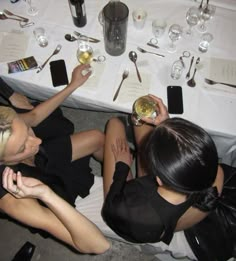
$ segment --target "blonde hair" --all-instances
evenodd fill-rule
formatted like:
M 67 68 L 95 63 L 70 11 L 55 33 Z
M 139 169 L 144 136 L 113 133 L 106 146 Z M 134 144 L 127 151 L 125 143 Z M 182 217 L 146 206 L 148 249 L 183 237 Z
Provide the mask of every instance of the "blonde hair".
M 5 147 L 8 140 L 11 135 L 12 131 L 12 124 L 13 120 L 17 115 L 17 114 L 12 108 L 4 106 L 0 106 L 0 160 L 2 160 L 4 153 Z

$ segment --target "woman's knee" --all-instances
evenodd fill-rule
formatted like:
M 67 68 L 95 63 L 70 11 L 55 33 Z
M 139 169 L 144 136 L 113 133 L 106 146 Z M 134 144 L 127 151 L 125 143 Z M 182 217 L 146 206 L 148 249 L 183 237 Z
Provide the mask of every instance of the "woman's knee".
M 119 132 L 121 130 L 125 130 L 125 127 L 121 120 L 117 119 L 119 118 L 113 117 L 107 122 L 106 129 L 106 133 L 112 131 L 117 131 Z

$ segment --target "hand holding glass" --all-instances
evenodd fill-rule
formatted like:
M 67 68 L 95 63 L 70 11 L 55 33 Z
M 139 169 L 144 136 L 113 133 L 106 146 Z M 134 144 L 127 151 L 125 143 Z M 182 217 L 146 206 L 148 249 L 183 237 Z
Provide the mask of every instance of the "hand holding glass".
M 131 117 L 132 123 L 136 126 L 140 126 L 144 123 L 143 122 L 141 119 L 143 117 L 148 117 L 153 119 L 153 121 L 156 117 L 158 113 L 158 110 L 156 102 L 150 97 L 148 96 L 142 96 L 135 101 L 133 105 Z
M 177 24 L 174 24 L 170 26 L 168 34 L 171 41 L 171 42 L 167 49 L 168 52 L 172 53 L 176 51 L 176 45 L 173 43 L 175 42 L 181 38 L 183 31 L 181 26 Z

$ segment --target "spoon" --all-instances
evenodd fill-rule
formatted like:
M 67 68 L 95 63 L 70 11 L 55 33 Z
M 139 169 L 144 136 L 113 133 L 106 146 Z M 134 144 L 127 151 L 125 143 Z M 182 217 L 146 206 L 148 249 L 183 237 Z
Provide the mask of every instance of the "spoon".
M 142 82 L 142 81 L 138 68 L 136 63 L 137 59 L 137 53 L 134 51 L 130 51 L 129 53 L 129 57 L 132 62 L 134 63 L 136 70 L 139 81 Z
M 190 64 L 189 69 L 186 75 L 186 79 L 189 79 L 192 66 L 194 60 L 194 56 L 192 56 Z
M 54 51 L 46 60 L 42 65 L 37 68 L 39 68 L 37 72 L 38 74 L 41 70 L 42 72 L 42 70 L 53 55 L 55 55 L 59 53 L 62 47 L 60 44 L 58 45 L 57 45 L 56 49 Z
M 71 34 L 67 34 L 64 36 L 66 40 L 72 42 L 78 40 L 78 38 L 77 38 Z
M 129 73 L 129 72 L 126 68 L 126 71 L 125 69 L 122 75 L 122 79 L 120 84 L 113 98 L 113 100 L 114 102 L 117 98 L 121 87 L 124 80 L 128 77 Z
M 196 61 L 195 66 L 194 72 L 192 77 L 187 83 L 188 86 L 191 87 L 195 87 L 196 85 L 196 83 L 194 79 L 197 69 L 197 65 L 198 65 L 200 61 L 200 57 L 198 57 Z
M 9 17 L 7 17 L 4 13 L 0 12 L 0 20 L 4 20 L 9 19 L 18 21 L 22 21 L 22 19 L 13 18 Z

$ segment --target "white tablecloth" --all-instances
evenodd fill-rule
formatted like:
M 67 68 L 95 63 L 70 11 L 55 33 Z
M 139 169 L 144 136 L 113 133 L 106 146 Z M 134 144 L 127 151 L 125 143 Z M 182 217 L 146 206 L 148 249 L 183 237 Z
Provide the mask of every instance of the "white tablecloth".
M 129 50 L 136 50 L 138 54 L 138 64 L 141 74 L 149 79 L 150 87 L 148 92 L 161 97 L 167 104 L 167 85 L 181 85 L 183 91 L 184 113 L 180 116 L 192 121 L 207 129 L 212 135 L 218 146 L 220 157 L 226 162 L 236 164 L 236 124 L 235 120 L 236 108 L 236 93 L 230 93 L 204 88 L 204 77 L 206 73 L 205 65 L 197 71 L 196 78 L 197 85 L 194 89 L 187 86 L 185 76 L 178 81 L 170 79 L 170 69 L 173 62 L 181 55 L 184 50 L 188 50 L 195 58 L 200 57 L 203 65 L 208 58 L 212 57 L 236 60 L 235 44 L 236 40 L 235 24 L 236 20 L 236 2 L 232 0 L 224 1 L 224 6 L 220 0 L 212 0 L 216 6 L 216 15 L 207 24 L 208 31 L 214 35 L 214 39 L 207 53 L 199 53 L 198 46 L 201 34 L 194 28 L 194 36 L 189 39 L 183 38 L 177 42 L 177 52 L 171 55 L 166 51 L 166 47 L 169 42 L 167 30 L 159 42 L 160 49 L 156 50 L 146 45 L 149 39 L 153 37 L 151 27 L 152 20 L 159 17 L 165 18 L 168 26 L 174 23 L 178 23 L 186 29 L 185 13 L 190 6 L 199 6 L 198 1 L 188 0 L 149 0 L 145 1 L 137 0 L 124 0 L 130 10 L 128 26 L 127 43 L 126 51 L 123 55 L 115 57 L 108 55 L 105 51 L 104 47 L 102 27 L 98 21 L 98 14 L 108 1 L 102 0 L 89 0 L 85 1 L 88 24 L 82 28 L 77 28 L 73 24 L 67 0 L 32 0 L 39 9 L 39 14 L 34 17 L 27 16 L 36 23 L 33 27 L 21 29 L 16 21 L 10 20 L 0 20 L 0 32 L 9 32 L 16 30 L 22 31 L 29 37 L 29 41 L 25 57 L 34 55 L 38 62 L 43 62 L 53 51 L 59 42 L 62 46 L 62 51 L 51 60 L 65 59 L 69 79 L 74 67 L 78 64 L 76 56 L 77 42 L 69 42 L 64 39 L 65 33 L 71 33 L 75 30 L 102 40 L 97 44 L 92 44 L 95 54 L 106 55 L 106 62 L 96 66 L 95 77 L 87 87 L 82 87 L 77 90 L 66 100 L 64 104 L 72 107 L 106 111 L 121 111 L 130 113 L 135 98 L 130 97 L 126 102 L 112 101 L 114 93 L 120 82 L 122 73 L 125 68 L 129 68 L 131 74 L 135 75 L 135 68 L 128 58 Z M 14 74 L 8 74 L 6 63 L 0 63 L 0 76 L 15 89 L 33 98 L 45 100 L 65 86 L 55 88 L 52 86 L 49 63 L 41 73 L 37 74 L 35 70 Z M 139 31 L 134 28 L 132 18 L 132 11 L 138 7 L 144 8 L 148 14 L 144 29 Z M 33 28 L 41 26 L 45 28 L 49 37 L 49 44 L 45 49 L 38 46 L 33 36 Z M 6 9 L 26 17 L 27 4 L 22 0 L 14 4 L 4 0 L 1 4 L 0 10 Z M 151 51 L 156 51 L 165 55 L 165 58 L 160 58 L 154 55 L 139 53 L 137 49 L 137 45 Z M 184 76 L 189 66 L 190 58 L 184 58 L 187 67 Z

